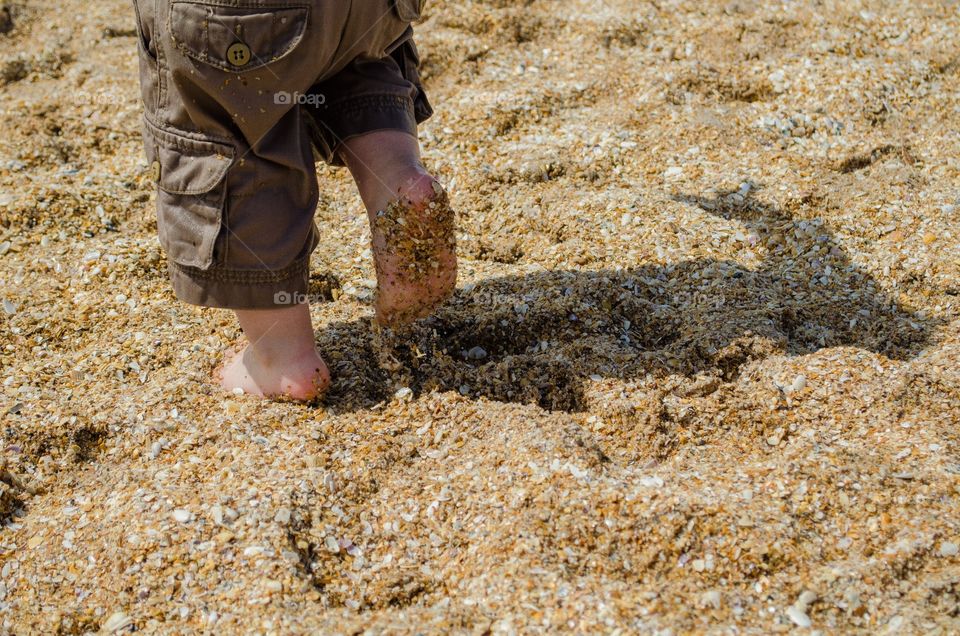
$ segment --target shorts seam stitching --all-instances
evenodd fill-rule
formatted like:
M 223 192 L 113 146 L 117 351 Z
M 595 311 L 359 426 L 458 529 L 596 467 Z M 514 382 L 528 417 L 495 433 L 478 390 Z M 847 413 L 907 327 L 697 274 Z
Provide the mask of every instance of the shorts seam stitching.
M 246 284 L 273 284 L 282 282 L 302 275 L 310 270 L 308 262 L 304 260 L 279 270 L 258 270 L 254 271 L 240 270 L 233 270 L 222 268 L 212 268 L 204 270 L 174 262 L 172 264 L 176 271 L 183 275 L 196 280 Z

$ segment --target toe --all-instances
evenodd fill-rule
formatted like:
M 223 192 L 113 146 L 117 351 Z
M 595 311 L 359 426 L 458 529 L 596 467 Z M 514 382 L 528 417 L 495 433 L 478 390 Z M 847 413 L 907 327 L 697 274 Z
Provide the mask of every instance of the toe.
M 282 396 L 298 401 L 311 401 L 322 397 L 330 387 L 331 381 L 329 371 L 323 361 L 315 361 L 311 366 L 303 370 L 298 377 L 290 379 L 282 385 Z
M 215 380 L 220 384 L 224 384 L 227 372 L 227 371 L 235 361 L 239 354 L 240 348 L 238 347 L 228 347 L 224 352 L 221 361 L 215 368 L 213 374 Z
M 420 173 L 414 177 L 408 178 L 405 185 L 400 192 L 400 199 L 408 202 L 414 209 L 422 209 L 440 197 L 445 193 L 438 181 L 428 174 Z

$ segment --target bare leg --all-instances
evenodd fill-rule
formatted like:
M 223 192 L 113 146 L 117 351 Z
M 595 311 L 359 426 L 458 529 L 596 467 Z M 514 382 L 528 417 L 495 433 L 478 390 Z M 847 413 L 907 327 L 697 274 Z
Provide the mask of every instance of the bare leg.
M 242 389 L 245 393 L 268 397 L 287 397 L 297 400 L 312 400 L 326 391 L 330 383 L 329 370 L 316 348 L 308 305 L 301 304 L 290 307 L 271 309 L 235 311 L 248 342 L 246 347 L 225 359 L 218 371 L 221 384 L 226 390 Z
M 421 163 L 418 142 L 413 136 L 399 131 L 378 131 L 347 140 L 342 147 L 342 155 L 355 180 L 370 218 L 378 283 L 376 310 L 378 324 L 393 326 L 404 324 L 427 315 L 452 294 L 456 284 L 457 265 L 455 252 L 454 219 L 446 194 Z

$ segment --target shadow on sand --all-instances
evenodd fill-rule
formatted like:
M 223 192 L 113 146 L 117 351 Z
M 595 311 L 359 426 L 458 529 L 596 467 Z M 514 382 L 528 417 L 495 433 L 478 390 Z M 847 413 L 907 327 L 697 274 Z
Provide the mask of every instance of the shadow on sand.
M 335 411 L 362 410 L 388 398 L 398 386 L 409 386 L 417 393 L 439 388 L 499 401 L 534 403 L 550 410 L 584 411 L 583 381 L 598 376 L 628 380 L 652 374 L 712 374 L 725 381 L 735 380 L 745 362 L 777 354 L 802 355 L 827 347 L 852 346 L 897 359 L 910 359 L 928 344 L 940 321 L 918 315 L 881 292 L 873 279 L 854 265 L 821 222 L 796 220 L 785 211 L 729 191 L 709 200 L 691 195 L 675 198 L 724 218 L 741 222 L 757 240 L 754 248 L 766 258 L 756 271 L 731 261 L 706 259 L 617 270 L 554 271 L 489 279 L 462 290 L 436 315 L 415 325 L 407 336 L 386 350 L 376 342 L 367 321 L 331 324 L 318 334 L 318 341 L 336 377 L 326 405 Z

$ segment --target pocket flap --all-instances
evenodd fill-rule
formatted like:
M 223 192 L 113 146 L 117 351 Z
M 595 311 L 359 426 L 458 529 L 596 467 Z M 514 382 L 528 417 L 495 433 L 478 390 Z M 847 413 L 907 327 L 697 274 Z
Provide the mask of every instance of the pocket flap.
M 222 182 L 233 162 L 235 153 L 232 146 L 217 142 L 194 139 L 160 129 L 145 119 L 144 120 L 148 140 L 152 139 L 153 143 L 146 143 L 148 159 L 159 163 L 158 187 L 171 194 L 203 194 L 211 191 Z
M 299 44 L 307 27 L 308 6 L 296 4 L 278 7 L 249 7 L 225 6 L 221 3 L 190 1 L 174 1 L 170 11 L 170 32 L 177 47 L 186 55 L 196 60 L 229 72 L 244 72 L 265 66 L 286 56 Z M 243 54 L 230 60 L 234 46 L 243 46 Z

